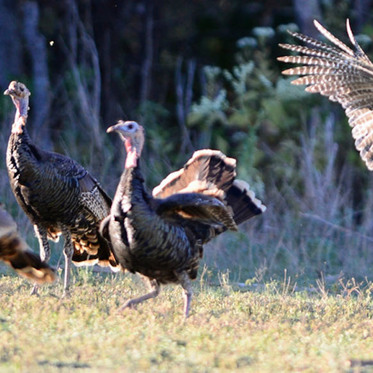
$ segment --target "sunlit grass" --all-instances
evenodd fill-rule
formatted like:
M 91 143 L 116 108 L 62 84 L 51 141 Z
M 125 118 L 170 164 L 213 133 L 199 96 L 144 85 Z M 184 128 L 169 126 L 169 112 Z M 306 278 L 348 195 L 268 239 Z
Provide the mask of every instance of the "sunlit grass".
M 136 277 L 128 275 L 100 275 L 81 271 L 74 278 L 73 292 L 69 298 L 59 299 L 62 289 L 59 283 L 42 288 L 40 297 L 29 296 L 31 285 L 18 277 L 6 276 L 0 277 L 0 371 L 107 371 L 186 371 L 207 372 L 230 370 L 257 371 L 320 371 L 337 372 L 361 365 L 368 366 L 373 358 L 373 306 L 370 283 L 356 284 L 350 281 L 330 292 L 315 285 L 315 291 L 295 291 L 284 283 L 253 284 L 240 288 L 223 279 L 221 286 L 210 286 L 202 282 L 195 282 L 191 316 L 185 321 L 183 317 L 181 289 L 175 286 L 165 287 L 158 298 L 139 305 L 136 309 L 118 313 L 117 308 L 126 299 L 144 292 L 145 288 Z

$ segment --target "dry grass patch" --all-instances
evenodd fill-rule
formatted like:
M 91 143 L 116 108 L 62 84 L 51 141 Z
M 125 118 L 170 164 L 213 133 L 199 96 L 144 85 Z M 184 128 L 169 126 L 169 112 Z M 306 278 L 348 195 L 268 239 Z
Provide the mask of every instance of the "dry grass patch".
M 125 299 L 145 291 L 140 282 L 131 275 L 103 276 L 88 273 L 76 276 L 72 296 L 65 299 L 59 299 L 57 295 L 62 291 L 60 283 L 42 288 L 40 297 L 29 297 L 30 285 L 19 278 L 6 276 L 0 278 L 0 371 L 136 371 L 150 371 L 209 372 L 229 370 L 256 371 L 318 371 L 339 372 L 345 370 L 368 369 L 373 358 L 373 304 L 371 296 L 370 284 L 360 284 L 357 291 L 349 293 L 342 287 L 333 295 L 302 292 L 285 292 L 282 284 L 267 284 L 261 291 L 245 288 L 238 290 L 226 283 L 222 286 L 196 285 L 191 316 L 187 321 L 183 320 L 181 289 L 167 286 L 158 298 L 138 306 L 137 310 L 128 310 L 118 315 L 117 308 Z

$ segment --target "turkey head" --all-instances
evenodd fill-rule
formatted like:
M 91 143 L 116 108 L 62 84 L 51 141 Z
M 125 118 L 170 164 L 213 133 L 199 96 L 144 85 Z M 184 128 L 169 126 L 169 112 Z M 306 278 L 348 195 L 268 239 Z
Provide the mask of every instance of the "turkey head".
M 28 109 L 29 97 L 31 94 L 27 87 L 23 83 L 15 81 L 12 81 L 9 85 L 8 89 L 4 91 L 4 95 L 9 95 L 12 99 L 15 106 L 17 110 L 14 123 L 12 128 L 12 132 L 22 133 L 23 129 L 22 129 L 26 122 Z
M 141 155 L 142 150 L 144 143 L 144 128 L 134 121 L 124 121 L 120 120 L 116 125 L 112 126 L 107 129 L 107 133 L 113 132 L 117 132 L 120 136 L 124 143 L 127 153 L 125 168 L 137 167 L 137 161 Z

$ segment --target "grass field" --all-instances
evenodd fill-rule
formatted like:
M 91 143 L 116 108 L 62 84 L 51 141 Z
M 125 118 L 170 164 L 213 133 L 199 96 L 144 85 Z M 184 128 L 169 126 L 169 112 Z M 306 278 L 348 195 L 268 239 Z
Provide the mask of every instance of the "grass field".
M 143 293 L 146 289 L 134 275 L 104 275 L 82 270 L 75 272 L 72 295 L 65 299 L 59 299 L 62 289 L 61 282 L 43 288 L 39 297 L 29 296 L 31 285 L 18 277 L 5 275 L 0 278 L 0 372 L 43 372 L 140 371 L 215 372 L 219 371 L 276 372 L 304 371 L 309 372 L 373 372 L 373 315 L 372 284 L 349 281 L 338 282 L 327 288 L 322 281 L 306 289 L 294 290 L 294 284 L 288 278 L 281 282 L 253 283 L 245 285 L 230 284 L 225 275 L 220 276 L 220 283 L 208 285 L 202 281 L 195 282 L 191 316 L 185 322 L 182 312 L 183 303 L 180 287 L 165 287 L 158 298 L 138 306 L 137 309 L 118 313 L 117 308 L 127 298 Z

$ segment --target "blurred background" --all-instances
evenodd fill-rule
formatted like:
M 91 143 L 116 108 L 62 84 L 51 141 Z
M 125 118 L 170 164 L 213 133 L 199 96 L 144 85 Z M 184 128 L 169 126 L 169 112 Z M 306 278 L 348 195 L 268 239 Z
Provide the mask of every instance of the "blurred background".
M 285 271 L 298 281 L 320 277 L 337 281 L 338 277 L 373 278 L 373 179 L 356 152 L 345 114 L 338 104 L 329 102 L 326 98 L 304 92 L 304 87 L 295 87 L 280 72 L 287 67 L 276 61 L 276 57 L 287 54 L 277 46 L 279 42 L 293 42 L 286 29 L 297 30 L 319 38 L 311 20 L 317 19 L 342 41 L 347 42 L 345 22 L 348 17 L 358 40 L 369 56 L 373 32 L 372 1 L 294 0 L 266 0 L 254 1 L 232 0 L 123 0 L 54 0 L 26 1 L 0 0 L 0 87 L 4 91 L 12 79 L 24 82 L 32 92 L 28 128 L 35 143 L 44 148 L 68 155 L 78 161 L 97 177 L 109 195 L 113 196 L 124 164 L 125 152 L 118 138 L 106 134 L 105 129 L 119 119 L 139 121 L 147 129 L 143 169 L 150 190 L 171 172 L 181 167 L 195 150 L 207 147 L 217 149 L 238 160 L 238 176 L 248 182 L 268 208 L 265 214 L 241 226 L 240 232 L 221 235 L 206 248 L 204 277 L 223 272 L 237 282 L 282 278 Z M 16 203 L 9 186 L 5 162 L 6 147 L 14 114 L 14 107 L 9 97 L 0 96 L 0 199 L 18 222 L 21 233 L 34 249 L 38 248 L 31 224 Z M 62 250 L 54 250 L 53 265 L 59 261 Z

